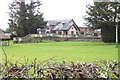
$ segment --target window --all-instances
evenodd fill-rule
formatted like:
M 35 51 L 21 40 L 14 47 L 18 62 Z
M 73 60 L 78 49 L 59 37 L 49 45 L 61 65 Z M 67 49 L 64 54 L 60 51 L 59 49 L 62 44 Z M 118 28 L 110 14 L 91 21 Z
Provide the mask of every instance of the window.
M 46 33 L 51 33 L 48 31 L 46 31 Z
M 61 32 L 58 32 L 59 35 L 61 35 Z
M 74 35 L 74 31 L 71 31 L 71 35 Z
M 56 31 L 52 31 L 52 33 L 56 33 Z
M 67 35 L 67 31 L 64 31 L 64 34 Z

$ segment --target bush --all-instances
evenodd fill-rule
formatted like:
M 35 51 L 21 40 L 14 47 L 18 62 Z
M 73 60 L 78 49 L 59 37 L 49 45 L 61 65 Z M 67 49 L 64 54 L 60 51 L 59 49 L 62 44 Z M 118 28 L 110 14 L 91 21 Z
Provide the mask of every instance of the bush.
M 102 28 L 101 33 L 102 36 L 102 40 L 105 42 L 115 42 L 115 27 L 114 26 L 112 27 L 106 27 Z
M 84 35 L 84 32 L 80 32 L 80 34 Z
M 9 62 L 9 64 L 6 60 L 5 63 L 6 64 L 0 64 L 0 71 L 1 69 L 0 74 L 2 75 L 2 79 L 10 79 L 14 78 L 18 79 L 20 78 L 24 79 L 33 78 L 47 78 L 49 80 L 67 80 L 69 79 L 74 80 L 72 79 L 86 80 L 90 79 L 93 80 L 94 79 L 98 80 L 102 78 L 102 80 L 104 79 L 108 79 L 113 78 L 120 79 L 120 75 L 118 71 L 119 71 L 118 66 L 120 62 L 116 61 L 112 61 L 110 62 L 103 60 L 104 61 L 99 61 L 98 64 L 92 63 L 83 63 L 77 62 L 79 63 L 71 62 L 69 64 L 64 61 L 61 63 L 53 62 L 51 63 L 50 61 L 55 59 L 51 58 L 50 59 L 43 62 L 36 61 L 38 60 L 36 59 L 30 63 L 29 64 L 27 59 L 25 62 L 26 63 L 20 63 L 18 62 L 14 63 L 14 64 Z M 6 63 L 7 62 L 7 65 Z

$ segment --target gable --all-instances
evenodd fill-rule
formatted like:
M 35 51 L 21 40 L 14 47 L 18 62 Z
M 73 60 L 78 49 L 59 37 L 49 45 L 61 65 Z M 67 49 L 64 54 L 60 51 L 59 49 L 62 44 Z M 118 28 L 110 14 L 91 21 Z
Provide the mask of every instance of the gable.
M 73 25 L 67 30 L 72 31 L 76 31 L 77 30 L 75 26 Z
M 73 26 L 72 26 L 68 29 L 71 30 L 75 30 L 77 29 Z
M 73 25 L 76 29 L 76 30 L 80 31 L 79 27 L 77 25 L 74 21 L 75 20 L 72 20 L 73 24 Z

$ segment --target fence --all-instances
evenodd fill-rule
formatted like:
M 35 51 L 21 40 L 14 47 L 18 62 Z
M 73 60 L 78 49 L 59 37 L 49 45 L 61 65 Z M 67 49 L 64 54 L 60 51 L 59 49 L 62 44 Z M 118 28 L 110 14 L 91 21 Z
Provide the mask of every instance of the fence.
M 18 37 L 14 38 L 14 42 L 17 43 L 24 43 L 35 42 L 45 40 L 61 41 L 81 41 L 94 42 L 101 42 L 101 40 L 102 42 L 101 37 L 93 36 L 89 36 L 89 37 L 82 35 L 64 35 L 50 34 L 30 34 L 24 37 Z

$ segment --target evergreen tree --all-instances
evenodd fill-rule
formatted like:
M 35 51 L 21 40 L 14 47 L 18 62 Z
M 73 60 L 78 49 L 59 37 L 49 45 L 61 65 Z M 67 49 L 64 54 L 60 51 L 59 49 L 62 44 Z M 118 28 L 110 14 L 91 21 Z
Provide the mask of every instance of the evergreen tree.
M 17 24 L 17 32 L 18 36 L 24 36 L 28 34 L 27 20 L 27 10 L 26 5 L 24 1 L 20 2 L 18 4 L 18 7 L 19 5 L 17 13 L 18 17 Z
M 6 30 L 9 31 L 14 34 L 15 34 L 16 32 L 17 36 L 22 36 L 20 37 L 25 36 L 29 34 L 32 34 L 37 33 L 37 29 L 40 28 L 41 28 L 45 27 L 46 23 L 44 20 L 43 15 L 44 14 L 40 13 L 40 9 L 39 11 L 41 4 L 40 0 L 39 2 L 38 0 L 33 2 L 33 0 L 31 0 L 29 3 L 25 3 L 25 1 L 20 1 L 11 3 L 9 6 L 10 11 L 9 13 L 10 17 L 9 22 L 9 28 Z
M 85 20 L 86 20 L 89 22 L 85 24 L 88 26 L 96 29 L 101 29 L 102 40 L 105 42 L 115 42 L 115 25 L 118 24 L 119 26 L 120 27 L 120 22 L 116 23 L 116 18 L 120 18 L 116 15 L 120 14 L 120 3 L 118 2 L 113 2 L 115 3 L 109 2 L 101 2 L 97 3 L 99 2 L 94 2 L 94 6 L 89 5 L 87 6 L 88 10 L 88 11 L 85 12 L 89 15 L 85 16 Z M 120 32 L 120 28 L 119 29 Z M 120 38 L 119 39 L 120 41 Z

